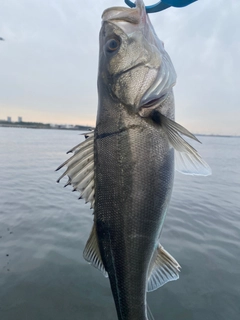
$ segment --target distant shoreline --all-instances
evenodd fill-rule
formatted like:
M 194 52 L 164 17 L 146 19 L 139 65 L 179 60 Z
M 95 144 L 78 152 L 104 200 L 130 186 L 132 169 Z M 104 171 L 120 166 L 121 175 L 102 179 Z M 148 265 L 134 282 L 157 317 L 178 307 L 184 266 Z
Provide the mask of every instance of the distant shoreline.
M 216 137 L 220 137 L 233 138 L 231 137 L 235 138 L 239 138 L 240 136 L 236 135 L 228 135 L 214 134 L 203 134 L 199 133 L 201 134 L 193 134 L 196 136 L 201 136 Z
M 49 124 L 39 123 L 21 122 L 22 123 L 14 122 L 0 122 L 0 127 L 22 128 L 37 129 L 45 129 L 64 130 L 79 130 L 77 131 L 91 130 L 94 128 L 90 126 L 77 125 L 73 126 L 58 125 L 54 125 L 54 126 Z
M 90 126 L 77 125 L 73 126 L 57 125 L 53 126 L 49 124 L 40 123 L 36 123 L 22 122 L 23 123 L 13 122 L 10 123 L 6 122 L 0 122 L 0 127 L 9 127 L 20 128 L 39 129 L 45 129 L 64 130 L 72 130 L 85 131 L 92 130 L 95 128 Z M 200 136 L 217 137 L 221 137 L 232 138 L 230 137 L 236 138 L 240 138 L 240 136 L 238 135 L 231 135 L 213 134 L 209 134 L 195 133 L 196 136 Z

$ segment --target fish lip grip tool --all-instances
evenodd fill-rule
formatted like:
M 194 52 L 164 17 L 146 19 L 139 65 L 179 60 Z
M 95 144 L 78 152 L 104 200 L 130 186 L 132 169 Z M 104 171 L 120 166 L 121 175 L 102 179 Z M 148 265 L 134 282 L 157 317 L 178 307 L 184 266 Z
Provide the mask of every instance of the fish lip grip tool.
M 198 0 L 162 0 L 155 4 L 151 5 L 145 7 L 147 13 L 152 13 L 161 11 L 166 9 L 172 6 L 175 7 L 183 7 L 188 5 Z M 132 1 L 128 0 L 125 0 L 125 3 L 130 7 L 135 7 L 135 5 Z

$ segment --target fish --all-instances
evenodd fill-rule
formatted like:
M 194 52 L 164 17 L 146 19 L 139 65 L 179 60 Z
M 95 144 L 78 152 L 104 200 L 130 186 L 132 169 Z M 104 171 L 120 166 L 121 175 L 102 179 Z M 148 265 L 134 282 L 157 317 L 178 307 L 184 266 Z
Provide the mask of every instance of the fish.
M 184 174 L 208 176 L 212 170 L 198 153 L 183 137 L 184 136 L 199 142 L 197 138 L 184 127 L 175 122 L 175 112 L 173 88 L 176 82 L 176 72 L 169 56 L 165 50 L 163 42 L 158 38 L 147 14 L 142 0 L 137 0 L 135 8 L 112 7 L 105 10 L 102 15 L 102 24 L 99 37 L 98 109 L 95 129 L 85 134 L 86 140 L 68 151 L 74 154 L 56 169 L 58 170 L 65 166 L 67 170 L 59 177 L 58 182 L 66 175 L 69 179 L 65 186 L 71 185 L 74 191 L 80 191 L 80 198 L 90 203 L 93 210 L 93 226 L 83 253 L 85 260 L 99 270 L 109 279 L 117 313 L 118 320 L 149 320 L 153 318 L 147 303 L 147 292 L 154 291 L 168 282 L 179 279 L 180 263 L 160 244 L 160 237 L 172 193 L 175 169 Z

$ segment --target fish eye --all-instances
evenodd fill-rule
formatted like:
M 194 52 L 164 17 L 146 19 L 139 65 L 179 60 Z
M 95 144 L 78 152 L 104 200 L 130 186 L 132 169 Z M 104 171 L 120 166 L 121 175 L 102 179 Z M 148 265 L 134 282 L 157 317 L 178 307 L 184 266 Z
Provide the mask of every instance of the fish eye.
M 119 48 L 120 44 L 120 42 L 118 40 L 114 39 L 109 39 L 106 43 L 105 45 L 106 51 L 110 53 L 114 52 Z

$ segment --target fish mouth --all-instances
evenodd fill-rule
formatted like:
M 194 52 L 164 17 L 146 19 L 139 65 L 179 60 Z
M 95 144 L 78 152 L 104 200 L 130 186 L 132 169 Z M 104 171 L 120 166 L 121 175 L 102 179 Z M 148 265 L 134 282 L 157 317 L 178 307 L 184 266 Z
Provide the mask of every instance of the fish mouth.
M 136 6 L 132 8 L 124 7 L 112 7 L 105 10 L 102 15 L 102 22 L 111 22 L 115 24 L 121 28 L 126 34 L 133 32 L 133 30 L 138 29 L 140 25 L 143 26 L 147 25 L 148 19 L 144 4 L 142 0 L 136 0 Z
M 112 7 L 105 10 L 102 15 L 102 20 L 105 21 L 120 21 L 127 22 L 133 24 L 139 24 L 140 22 L 140 16 L 139 12 L 136 8 L 132 9 L 133 8 L 117 7 Z

